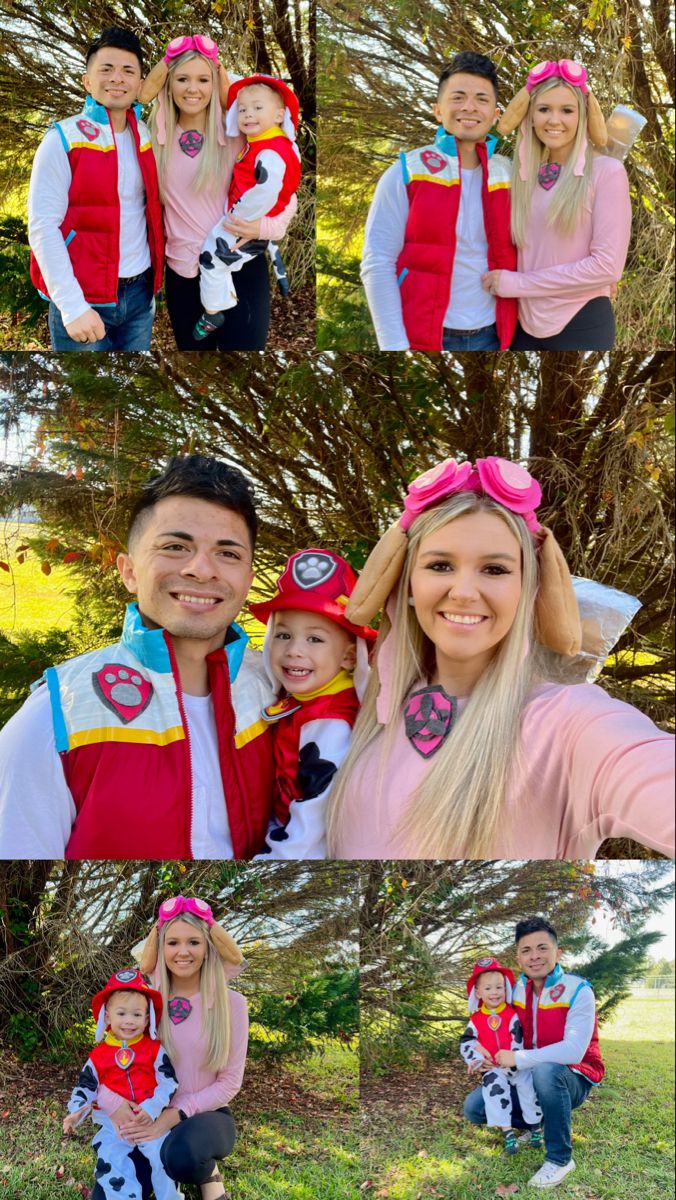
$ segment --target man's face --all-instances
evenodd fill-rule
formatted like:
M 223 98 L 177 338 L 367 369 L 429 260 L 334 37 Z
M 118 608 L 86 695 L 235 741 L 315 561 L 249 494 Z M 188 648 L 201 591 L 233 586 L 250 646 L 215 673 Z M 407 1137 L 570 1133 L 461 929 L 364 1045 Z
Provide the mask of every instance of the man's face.
M 556 942 L 545 930 L 525 935 L 517 942 L 516 955 L 519 966 L 529 979 L 535 982 L 546 979 L 550 975 L 561 956 L 561 951 Z
M 484 140 L 499 114 L 494 88 L 490 81 L 480 76 L 459 72 L 448 77 L 442 86 L 441 92 L 436 103 L 432 105 L 433 112 L 447 133 L 462 141 L 479 142 Z
M 204 654 L 222 646 L 227 629 L 241 610 L 253 580 L 251 543 L 247 525 L 239 514 L 218 504 L 193 497 L 176 496 L 162 499 L 150 511 L 126 553 L 118 556 L 118 568 L 128 590 L 137 596 L 140 611 L 148 628 L 165 628 L 176 638 L 193 639 L 204 642 Z
M 142 80 L 139 60 L 133 52 L 112 47 L 105 47 L 95 52 L 89 61 L 86 72 L 82 77 L 85 90 L 91 94 L 94 100 L 110 111 L 123 111 L 131 107 L 137 97 Z

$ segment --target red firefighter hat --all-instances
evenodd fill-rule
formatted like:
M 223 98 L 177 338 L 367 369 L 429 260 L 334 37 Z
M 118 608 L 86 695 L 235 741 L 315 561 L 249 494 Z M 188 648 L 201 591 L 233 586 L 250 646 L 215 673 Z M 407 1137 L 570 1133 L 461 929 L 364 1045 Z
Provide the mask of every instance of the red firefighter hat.
M 110 996 L 117 991 L 129 990 L 139 992 L 148 999 L 149 1009 L 149 1020 L 150 1034 L 154 1038 L 156 1027 L 160 1020 L 162 1014 L 163 1004 L 161 993 L 150 986 L 140 971 L 135 968 L 128 968 L 113 974 L 109 979 L 105 987 L 92 997 L 92 1009 L 94 1017 L 97 1021 L 97 1038 L 101 1038 L 105 1031 L 105 1018 L 104 1014 L 105 1006 Z
M 367 626 L 355 625 L 346 618 L 345 609 L 357 579 L 355 572 L 347 561 L 338 554 L 320 549 L 313 548 L 296 552 L 291 556 L 277 582 L 277 590 L 269 601 L 249 604 L 250 610 L 257 619 L 266 624 L 273 612 L 293 609 L 315 613 L 326 616 L 348 632 L 368 642 L 374 642 L 378 632 Z
M 256 73 L 233 82 L 228 89 L 227 100 L 227 109 L 229 113 L 232 106 L 235 102 L 240 91 L 245 87 L 261 84 L 265 85 L 279 93 L 289 114 L 294 130 L 298 128 L 300 109 L 298 98 L 288 85 L 281 79 L 261 73 Z
M 476 962 L 467 983 L 470 1013 L 477 1011 L 479 1004 L 476 994 L 475 987 L 476 982 L 481 974 L 491 971 L 501 972 L 505 980 L 506 1002 L 511 1004 L 512 994 L 515 983 L 514 972 L 509 968 L 502 965 L 497 958 L 488 956 L 480 959 Z

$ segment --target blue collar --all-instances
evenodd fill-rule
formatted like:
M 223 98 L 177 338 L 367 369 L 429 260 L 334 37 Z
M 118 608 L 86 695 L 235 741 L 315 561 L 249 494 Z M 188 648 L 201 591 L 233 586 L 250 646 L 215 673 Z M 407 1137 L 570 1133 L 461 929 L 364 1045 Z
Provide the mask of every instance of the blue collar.
M 137 603 L 129 603 L 126 611 L 122 636 L 122 642 L 142 665 L 148 669 L 162 673 L 170 673 L 172 668 L 164 629 L 150 629 L 144 626 Z M 235 681 L 239 672 L 249 640 L 248 636 L 238 624 L 234 623 L 228 629 L 224 647 L 226 654 L 231 682 Z
M 434 145 L 438 146 L 444 153 L 452 157 L 458 157 L 458 153 L 455 138 L 445 130 L 443 126 L 439 125 L 435 134 Z M 485 144 L 487 151 L 487 158 L 491 157 L 497 144 L 497 138 L 490 136 L 486 138 Z
M 85 100 L 84 106 L 82 111 L 84 116 L 100 124 L 105 125 L 110 123 L 108 110 L 98 102 L 88 93 Z M 131 108 L 138 121 L 140 119 L 141 109 L 141 105 L 136 103 L 131 106 Z

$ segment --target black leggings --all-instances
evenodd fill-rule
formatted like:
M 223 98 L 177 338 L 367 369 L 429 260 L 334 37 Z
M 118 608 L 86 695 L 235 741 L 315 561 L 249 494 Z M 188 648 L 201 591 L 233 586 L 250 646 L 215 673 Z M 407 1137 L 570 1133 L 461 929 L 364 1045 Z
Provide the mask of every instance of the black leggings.
M 203 310 L 199 294 L 199 277 L 185 278 L 167 266 L 165 277 L 165 298 L 178 350 L 188 351 L 226 351 L 265 350 L 270 320 L 270 285 L 266 254 L 261 254 L 252 259 L 234 277 L 239 304 L 226 312 L 225 322 L 218 330 L 201 340 L 195 340 L 192 335 L 193 329 Z
M 524 331 L 519 322 L 510 348 L 512 350 L 608 350 L 613 348 L 615 337 L 615 324 L 612 306 L 608 297 L 596 297 L 581 308 L 559 334 L 546 338 L 536 338 Z
M 226 1107 L 213 1111 L 200 1113 L 173 1127 L 166 1139 L 161 1151 L 161 1158 L 167 1174 L 178 1183 L 193 1183 L 198 1184 L 206 1182 L 214 1172 L 216 1160 L 227 1157 L 233 1149 L 236 1137 L 235 1124 L 230 1109 Z M 149 1200 L 152 1195 L 152 1187 L 149 1163 L 136 1148 L 130 1156 L 143 1191 L 143 1200 Z M 90 1200 L 105 1200 L 104 1194 L 99 1185 L 95 1184 Z

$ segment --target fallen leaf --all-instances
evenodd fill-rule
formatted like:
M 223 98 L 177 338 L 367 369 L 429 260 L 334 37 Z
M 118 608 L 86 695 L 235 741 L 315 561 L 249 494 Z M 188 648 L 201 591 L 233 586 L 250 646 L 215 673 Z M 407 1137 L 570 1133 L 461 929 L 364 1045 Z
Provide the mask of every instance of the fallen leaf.
M 46 575 L 50 575 L 52 569 L 50 564 L 48 561 L 44 561 L 41 565 L 41 569 L 42 573 Z
M 518 1191 L 518 1186 L 515 1182 L 507 1185 L 501 1184 L 497 1186 L 495 1194 L 499 1196 L 508 1196 L 516 1194 Z
M 62 1179 L 65 1173 L 65 1168 L 62 1164 L 55 1170 L 55 1178 L 58 1180 Z

